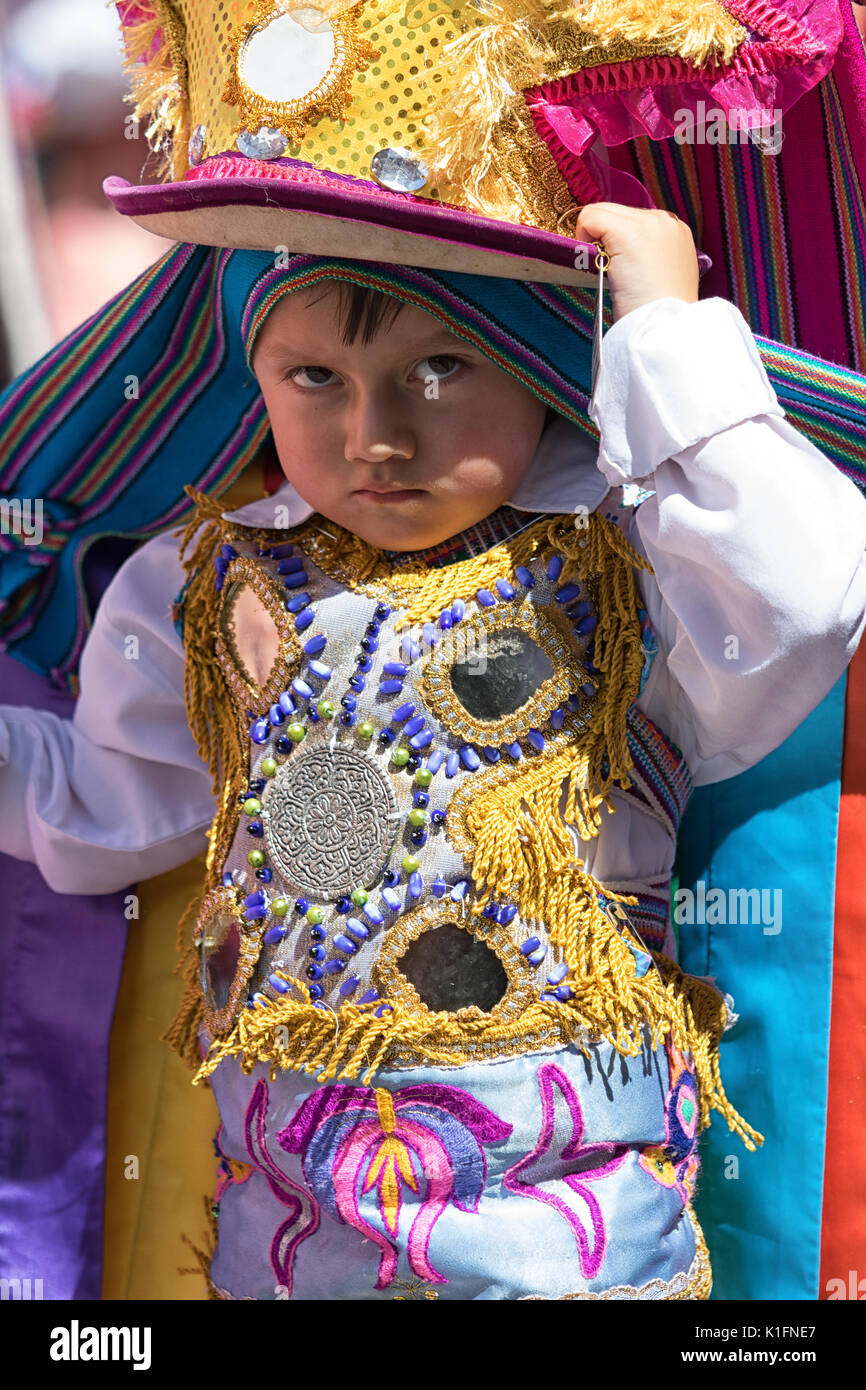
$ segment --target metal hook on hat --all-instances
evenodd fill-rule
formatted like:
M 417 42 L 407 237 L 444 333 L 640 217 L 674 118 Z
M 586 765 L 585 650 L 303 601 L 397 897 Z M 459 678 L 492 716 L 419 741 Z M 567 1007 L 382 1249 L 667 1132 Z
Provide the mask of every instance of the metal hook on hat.
M 568 234 L 561 231 L 562 225 L 564 220 L 574 214 L 574 225 L 570 234 L 574 240 L 577 240 L 576 227 L 579 215 L 585 205 L 572 205 L 562 213 L 557 220 L 556 229 L 558 234 Z M 610 256 L 600 241 L 595 241 L 591 244 L 596 246 L 597 254 L 595 260 L 595 268 L 599 270 L 606 270 L 610 263 Z

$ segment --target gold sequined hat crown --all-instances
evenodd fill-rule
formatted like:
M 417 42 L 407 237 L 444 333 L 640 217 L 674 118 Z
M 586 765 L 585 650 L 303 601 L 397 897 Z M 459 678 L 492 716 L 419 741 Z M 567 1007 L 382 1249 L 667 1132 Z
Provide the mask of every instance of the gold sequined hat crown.
M 137 187 L 112 176 L 104 189 L 118 210 L 168 238 L 209 245 L 315 253 L 563 283 L 588 284 L 591 275 L 569 232 L 582 204 L 603 199 L 653 206 L 639 181 L 610 168 L 603 149 L 642 134 L 669 139 L 685 115 L 701 121 L 707 103 L 752 131 L 764 130 L 830 68 L 841 34 L 836 0 L 731 0 L 593 0 L 572 6 L 543 0 L 290 0 L 119 0 L 135 119 L 143 124 L 159 181 Z

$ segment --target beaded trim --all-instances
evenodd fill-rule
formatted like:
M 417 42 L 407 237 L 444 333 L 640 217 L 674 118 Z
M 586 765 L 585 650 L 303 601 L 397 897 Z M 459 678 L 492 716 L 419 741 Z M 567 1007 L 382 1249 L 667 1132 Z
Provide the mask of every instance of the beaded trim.
M 223 587 L 223 599 L 214 641 L 214 649 L 232 696 L 241 710 L 251 709 L 257 715 L 264 716 L 288 684 L 303 655 L 303 649 L 297 633 L 284 608 L 284 596 L 263 569 L 251 557 L 239 556 L 229 562 Z M 259 686 L 247 670 L 238 650 L 231 612 L 233 603 L 244 586 L 252 590 L 274 623 L 279 640 L 279 650 L 265 685 Z
M 446 1019 L 457 1029 L 471 1029 L 473 1024 L 495 1020 L 505 1026 L 513 1024 L 523 1011 L 536 1001 L 535 972 L 514 942 L 492 919 L 466 910 L 465 901 L 458 905 L 451 901 L 432 901 L 401 917 L 389 930 L 373 967 L 372 976 L 382 996 L 397 1003 L 409 1013 L 423 1020 Z M 502 999 L 488 1013 L 473 1005 L 452 1012 L 444 1011 L 437 1014 L 427 1008 L 414 987 L 398 968 L 399 961 L 414 941 L 445 923 L 454 924 L 484 943 L 499 958 L 508 979 L 508 987 Z M 461 1037 L 438 1045 L 443 1053 L 458 1055 L 465 1061 L 466 1039 Z
M 437 647 L 427 661 L 422 679 L 425 696 L 438 717 L 452 733 L 470 741 L 493 746 L 518 739 L 547 719 L 548 715 L 585 682 L 597 688 L 579 657 L 569 621 L 551 603 L 543 615 L 535 604 L 525 599 L 518 606 L 510 605 L 480 611 L 454 629 L 443 633 Z M 481 719 L 471 716 L 457 698 L 449 679 L 450 668 L 474 649 L 478 633 L 489 635 L 515 627 L 532 638 L 550 659 L 554 672 L 519 709 L 498 719 Z M 569 728 L 575 732 L 589 724 L 593 697 L 584 696 L 582 702 L 589 712 L 585 718 L 582 710 L 568 720 Z
M 708 1248 L 703 1233 L 692 1206 L 688 1204 L 685 1209 L 692 1225 L 695 1241 L 695 1253 L 688 1272 L 678 1273 L 671 1281 L 655 1278 L 638 1287 L 627 1285 L 617 1285 L 601 1292 L 580 1291 L 560 1296 L 557 1300 L 546 1300 L 542 1295 L 525 1295 L 518 1301 L 635 1300 L 666 1300 L 679 1301 L 694 1300 L 699 1301 L 708 1300 L 712 1286 L 712 1272 Z
M 205 894 L 193 934 L 193 943 L 199 955 L 199 975 L 203 1005 L 203 1017 L 211 1036 L 222 1034 L 229 1029 L 241 1005 L 241 998 L 252 975 L 261 952 L 262 930 L 258 924 L 250 924 L 243 919 L 238 890 L 221 886 Z M 200 954 L 209 923 L 220 915 L 234 916 L 240 935 L 240 948 L 235 973 L 225 1006 L 217 1010 L 210 1005 L 208 992 L 205 986 L 205 968 Z

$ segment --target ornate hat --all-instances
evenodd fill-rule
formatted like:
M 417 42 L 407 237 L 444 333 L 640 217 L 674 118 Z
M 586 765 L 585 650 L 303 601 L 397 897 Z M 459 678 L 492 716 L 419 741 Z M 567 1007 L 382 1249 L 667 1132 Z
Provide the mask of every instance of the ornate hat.
M 569 235 L 581 205 L 600 200 L 654 206 L 640 181 L 608 165 L 604 150 L 641 134 L 668 139 L 683 120 L 723 119 L 758 140 L 777 129 L 781 114 L 829 71 L 843 32 L 836 0 L 593 0 L 570 6 L 554 0 L 360 0 L 118 0 L 134 106 L 131 133 L 141 124 L 154 156 L 146 163 L 159 181 L 136 187 L 114 176 L 103 188 L 118 210 L 170 239 L 207 245 L 326 254 L 547 282 L 589 284 L 593 278 L 587 247 Z

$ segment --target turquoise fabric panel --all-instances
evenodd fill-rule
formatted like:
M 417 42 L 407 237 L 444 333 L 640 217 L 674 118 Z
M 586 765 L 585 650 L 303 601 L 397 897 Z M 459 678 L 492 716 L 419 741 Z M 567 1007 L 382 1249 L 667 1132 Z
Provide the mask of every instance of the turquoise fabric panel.
M 725 892 L 726 924 L 685 923 L 679 927 L 682 964 L 690 973 L 715 976 L 720 987 L 732 995 L 739 1020 L 726 1035 L 721 1048 L 722 1077 L 729 1098 L 751 1124 L 766 1136 L 763 1148 L 749 1154 L 717 1114 L 702 1139 L 702 1174 L 695 1206 L 707 1238 L 714 1271 L 713 1299 L 816 1299 L 818 1295 L 828 1065 L 837 833 L 847 675 L 843 675 L 817 708 L 781 747 L 745 774 L 695 791 L 681 826 L 677 865 L 681 887 L 697 892 L 698 881 Z M 781 889 L 781 930 L 773 934 L 771 894 L 737 926 L 732 924 L 730 889 Z

